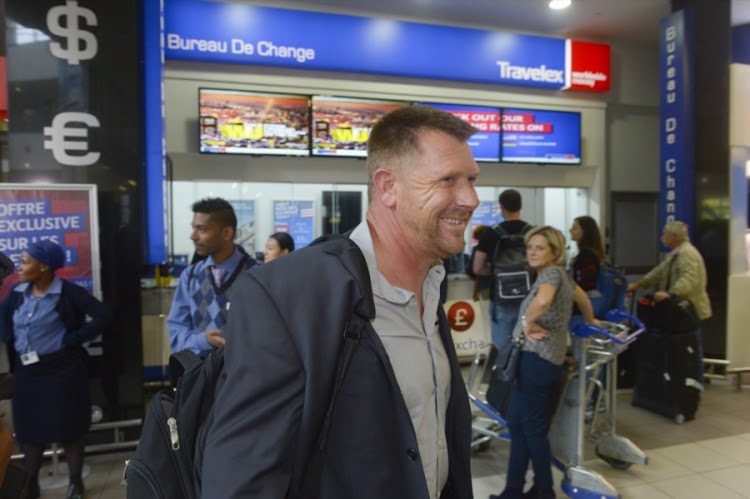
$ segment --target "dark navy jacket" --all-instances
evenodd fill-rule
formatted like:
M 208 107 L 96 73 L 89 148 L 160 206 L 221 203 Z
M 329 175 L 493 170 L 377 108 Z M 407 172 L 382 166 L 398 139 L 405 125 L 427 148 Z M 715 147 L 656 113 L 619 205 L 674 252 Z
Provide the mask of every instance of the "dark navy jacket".
M 113 317 L 108 307 L 89 294 L 89 292 L 76 284 L 63 280 L 62 289 L 59 300 L 55 308 L 64 323 L 66 332 L 63 338 L 63 346 L 68 347 L 80 346 L 85 342 L 93 339 L 100 334 L 111 324 Z M 23 294 L 12 290 L 0 306 L 0 339 L 8 345 L 10 358 L 14 359 L 13 340 L 13 314 L 23 301 Z M 86 324 L 85 319 L 86 315 L 92 316 L 92 320 Z
M 216 392 L 214 421 L 209 430 L 202 468 L 202 498 L 303 497 L 376 499 L 389 498 L 429 499 L 429 495 L 412 423 L 389 359 L 371 323 L 375 310 L 368 270 L 360 249 L 347 238 L 339 237 L 293 252 L 274 262 L 253 268 L 239 277 L 230 291 L 231 311 L 226 329 L 225 367 Z M 470 499 L 472 495 L 470 464 L 471 418 L 468 398 L 444 312 L 439 307 L 440 334 L 450 361 L 451 392 L 446 414 L 446 435 L 449 457 L 449 476 L 440 498 Z M 313 479 L 314 489 L 302 489 L 329 402 L 343 332 L 354 314 L 361 318 L 361 340 L 348 368 L 334 406 L 323 465 Z

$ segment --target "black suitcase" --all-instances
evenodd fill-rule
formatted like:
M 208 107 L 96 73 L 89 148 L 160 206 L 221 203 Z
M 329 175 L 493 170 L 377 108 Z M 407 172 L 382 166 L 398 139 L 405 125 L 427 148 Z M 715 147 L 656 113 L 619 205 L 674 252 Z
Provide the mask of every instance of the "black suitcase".
M 636 380 L 636 361 L 638 357 L 638 350 L 640 339 L 639 339 L 629 345 L 627 349 L 621 353 L 617 355 L 616 361 L 617 371 L 617 380 L 616 387 L 619 389 L 630 389 L 634 388 Z
M 680 423 L 694 418 L 699 403 L 702 386 L 699 381 L 699 362 L 697 350 L 697 340 L 694 333 L 674 334 L 662 334 L 648 331 L 639 338 L 638 359 L 636 373 L 636 381 L 631 405 L 647 409 L 670 418 Z
M 621 389 L 634 389 L 636 378 L 636 361 L 638 357 L 638 348 L 641 340 L 639 340 L 632 343 L 622 352 L 617 355 L 616 360 L 616 369 L 617 373 L 616 388 Z M 635 308 L 637 301 L 633 292 L 627 296 L 629 311 L 630 315 L 635 315 Z M 634 322 L 630 321 L 627 323 L 631 332 L 635 331 L 638 327 Z

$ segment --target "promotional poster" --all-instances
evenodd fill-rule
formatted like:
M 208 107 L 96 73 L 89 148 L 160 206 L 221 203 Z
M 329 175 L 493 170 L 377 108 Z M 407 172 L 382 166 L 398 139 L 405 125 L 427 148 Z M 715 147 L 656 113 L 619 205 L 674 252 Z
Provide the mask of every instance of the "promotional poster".
M 293 237 L 295 245 L 295 249 L 299 249 L 308 245 L 314 240 L 314 212 L 313 201 L 273 201 L 274 223 L 274 232 L 284 232 L 288 233 Z
M 58 276 L 79 285 L 101 299 L 101 291 L 99 271 L 98 225 L 96 207 L 96 185 L 81 185 L 1 184 L 0 189 L 0 250 L 18 266 L 21 254 L 32 242 L 48 239 L 61 246 L 65 254 L 65 266 L 55 272 Z M 18 281 L 15 273 L 4 280 L 0 294 L 0 299 L 5 297 L 11 285 Z

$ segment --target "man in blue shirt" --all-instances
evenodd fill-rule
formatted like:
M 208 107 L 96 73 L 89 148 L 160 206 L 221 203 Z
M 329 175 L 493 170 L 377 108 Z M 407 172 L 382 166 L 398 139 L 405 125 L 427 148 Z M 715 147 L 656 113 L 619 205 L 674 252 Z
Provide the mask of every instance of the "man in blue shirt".
M 177 352 L 188 348 L 202 358 L 225 343 L 221 331 L 226 322 L 228 307 L 227 291 L 241 272 L 255 265 L 255 260 L 239 251 L 234 244 L 237 222 L 233 208 L 226 200 L 219 198 L 207 198 L 194 203 L 191 209 L 194 213 L 191 236 L 196 252 L 203 259 L 185 268 L 180 277 L 167 323 L 172 351 Z

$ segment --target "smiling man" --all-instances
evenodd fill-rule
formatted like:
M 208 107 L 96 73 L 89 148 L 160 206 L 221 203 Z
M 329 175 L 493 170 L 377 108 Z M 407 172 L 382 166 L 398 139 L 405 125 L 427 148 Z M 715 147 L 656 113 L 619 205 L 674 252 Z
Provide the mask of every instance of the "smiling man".
M 217 390 L 215 419 L 209 430 L 202 468 L 202 497 L 375 498 L 407 497 L 411 499 L 472 498 L 470 467 L 471 414 L 446 317 L 439 303 L 439 287 L 445 273 L 441 260 L 463 249 L 465 231 L 478 200 L 474 185 L 479 171 L 466 140 L 477 130 L 451 114 L 428 107 L 410 106 L 389 113 L 374 126 L 368 144 L 369 207 L 365 219 L 349 235 L 324 238 L 279 260 L 277 265 L 260 266 L 240 276 L 231 293 L 233 305 L 226 331 L 225 378 Z M 341 346 L 344 331 L 347 338 L 359 338 L 353 351 Z
M 194 213 L 191 236 L 197 255 L 204 258 L 182 271 L 167 322 L 172 352 L 188 349 L 202 357 L 224 344 L 222 329 L 226 323 L 228 308 L 228 297 L 227 292 L 242 271 L 255 265 L 255 260 L 240 252 L 233 243 L 236 231 L 237 221 L 233 208 L 226 200 L 219 198 L 207 198 L 194 203 L 192 209 Z

